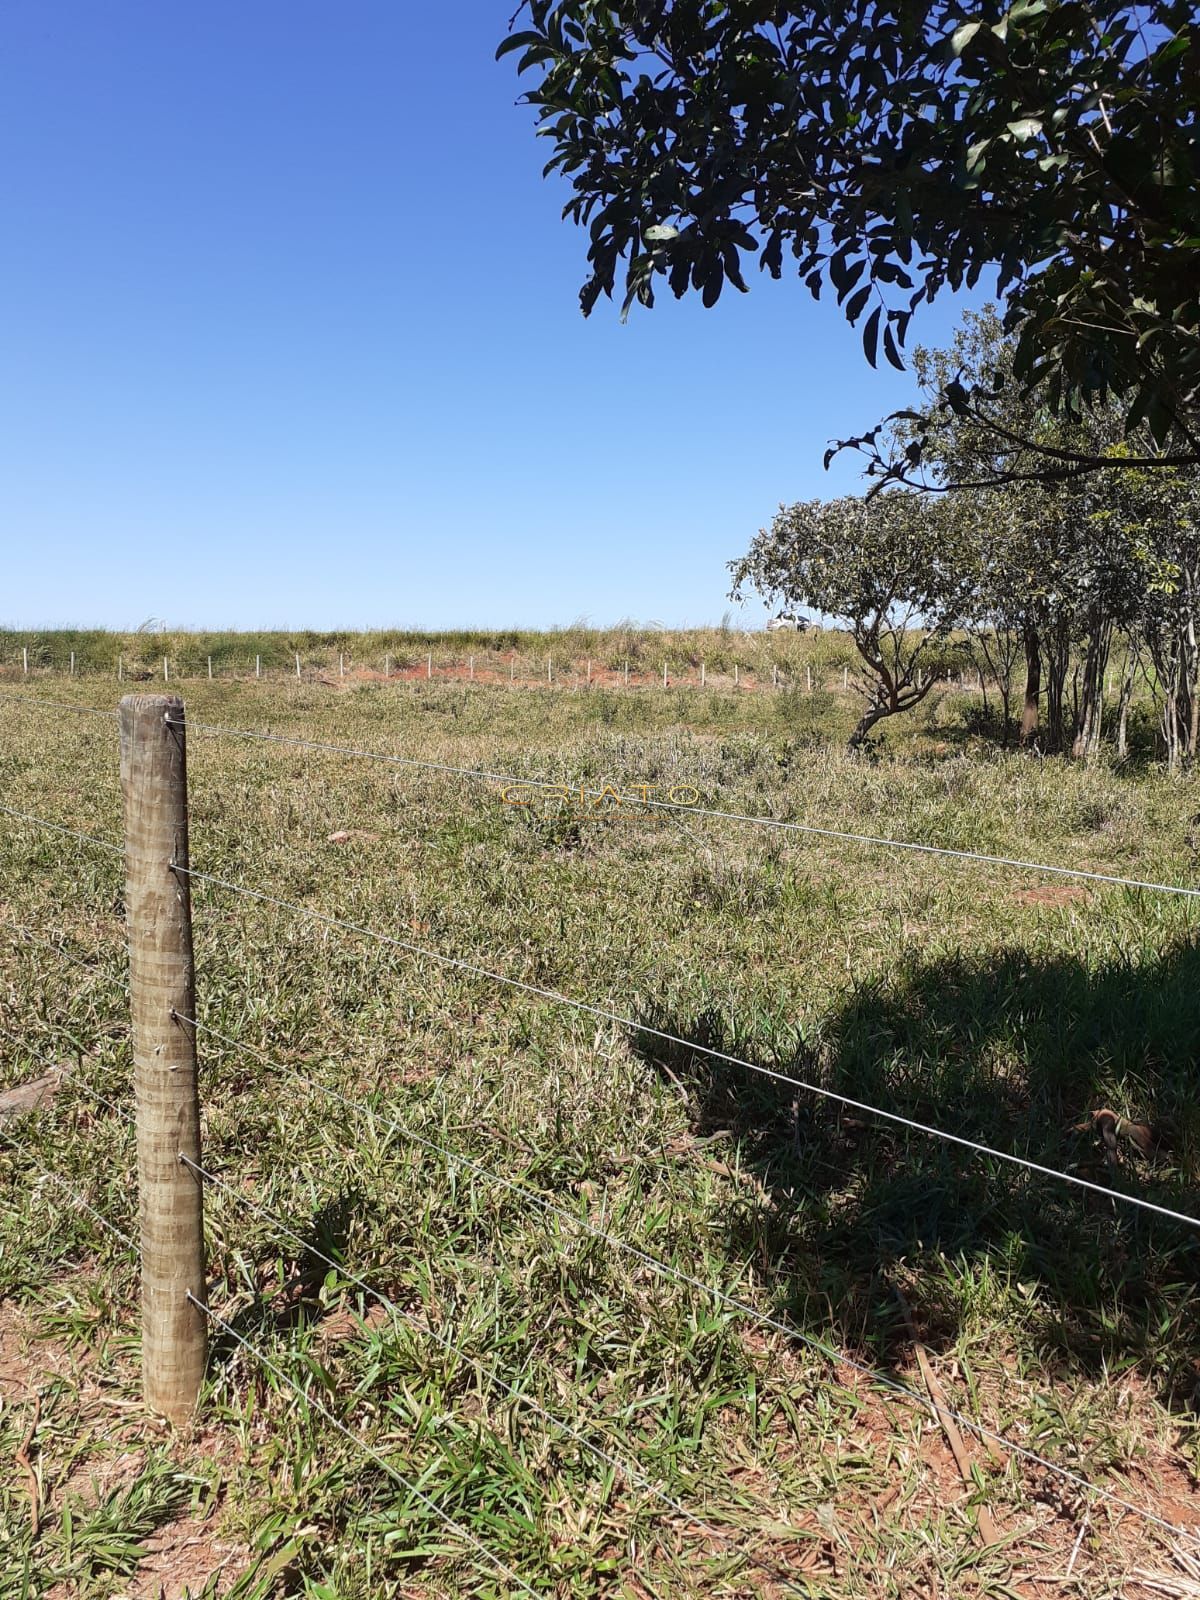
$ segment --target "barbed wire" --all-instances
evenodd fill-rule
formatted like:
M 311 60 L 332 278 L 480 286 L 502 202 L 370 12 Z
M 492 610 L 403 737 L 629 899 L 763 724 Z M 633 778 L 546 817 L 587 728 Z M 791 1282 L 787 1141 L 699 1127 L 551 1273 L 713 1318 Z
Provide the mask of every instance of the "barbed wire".
M 468 1544 L 493 1568 L 533 1600 L 541 1600 L 534 1590 L 463 1525 L 438 1506 L 436 1502 L 368 1443 L 360 1439 L 319 1400 L 301 1386 L 210 1306 L 195 1297 L 189 1290 L 186 1298 L 219 1328 L 291 1389 L 302 1400 L 317 1411 L 360 1451 L 369 1457 L 395 1482 L 416 1499 Z
M 1200 1230 L 1200 1219 L 1151 1201 L 1064 1171 L 868 1103 L 819 1084 L 815 1084 L 684 1037 L 604 1007 L 569 996 L 560 991 L 519 979 L 400 938 L 189 867 L 176 864 L 176 872 L 361 937 L 365 937 L 443 966 L 594 1017 L 627 1031 L 661 1040 L 698 1055 L 743 1069 L 782 1085 L 989 1158 L 1050 1178 Z
M 273 1071 L 281 1069 L 300 1083 L 355 1113 L 372 1119 L 385 1129 L 442 1157 L 452 1166 L 464 1168 L 505 1189 L 547 1214 L 632 1257 L 661 1277 L 700 1292 L 734 1312 L 816 1352 L 836 1366 L 842 1366 L 929 1412 L 932 1404 L 915 1389 L 888 1374 L 859 1361 L 821 1339 L 787 1323 L 723 1289 L 678 1268 L 546 1198 L 525 1185 L 496 1172 L 472 1158 L 441 1145 L 407 1125 L 343 1095 L 337 1089 L 303 1073 L 290 1064 L 209 1025 L 177 1015 L 179 1019 L 235 1050 L 243 1051 Z M 960 1412 L 943 1405 L 946 1415 L 977 1437 L 1053 1474 L 1089 1496 L 1099 1497 L 1177 1537 L 1200 1543 L 1200 1536 L 1087 1479 Z
M 234 1202 L 274 1226 L 300 1246 L 371 1297 L 389 1313 L 473 1368 L 489 1385 L 503 1389 L 515 1403 L 525 1406 L 607 1465 L 622 1478 L 628 1479 L 698 1530 L 727 1544 L 744 1560 L 790 1585 L 790 1575 L 784 1568 L 746 1551 L 733 1537 L 705 1522 L 630 1462 L 617 1457 L 588 1438 L 581 1431 L 545 1408 L 537 1399 L 461 1348 L 457 1343 L 396 1303 L 391 1297 L 329 1255 L 273 1213 L 248 1198 L 226 1180 L 197 1163 L 181 1152 L 178 1160 L 188 1168 L 232 1197 Z
M 644 797 L 630 803 L 636 807 L 715 819 L 867 846 L 926 854 L 1025 871 L 1073 878 L 1113 886 L 1200 899 L 1200 887 L 1167 883 L 974 851 L 839 829 L 764 816 Z M 583 785 L 571 785 L 488 770 L 463 767 L 296 737 L 190 721 L 171 723 L 192 731 L 282 744 L 296 748 L 355 757 L 383 763 L 485 781 L 558 792 L 565 788 L 588 798 L 604 799 L 609 791 Z

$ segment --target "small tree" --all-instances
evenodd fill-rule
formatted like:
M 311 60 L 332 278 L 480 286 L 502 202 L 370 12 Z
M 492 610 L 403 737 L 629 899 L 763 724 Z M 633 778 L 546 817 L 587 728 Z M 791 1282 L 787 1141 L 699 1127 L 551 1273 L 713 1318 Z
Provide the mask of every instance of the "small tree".
M 859 749 L 877 722 L 918 705 L 931 690 L 941 666 L 936 655 L 960 616 L 962 581 L 952 576 L 953 557 L 941 538 L 941 509 L 920 496 L 894 491 L 867 500 L 851 496 L 827 502 L 813 500 L 781 508 L 769 528 L 760 530 L 743 559 L 729 565 L 733 576 L 732 599 L 742 599 L 747 589 L 755 590 L 770 607 L 778 603 L 819 611 L 847 628 L 864 667 L 867 703 L 847 747 Z

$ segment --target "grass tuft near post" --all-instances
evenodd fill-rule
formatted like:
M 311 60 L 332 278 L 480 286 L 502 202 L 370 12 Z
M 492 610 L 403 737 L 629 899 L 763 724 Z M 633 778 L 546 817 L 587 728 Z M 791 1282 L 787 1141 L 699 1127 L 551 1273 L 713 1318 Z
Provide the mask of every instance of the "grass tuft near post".
M 190 1421 L 202 1383 L 206 1357 L 205 1316 L 187 1297 L 205 1301 L 201 1179 L 180 1157 L 200 1165 L 199 1105 L 193 1028 L 178 1019 L 196 1016 L 189 878 L 176 868 L 189 866 L 184 701 L 173 694 L 131 694 L 120 702 L 120 765 L 125 814 L 126 904 L 137 1130 L 143 1334 L 143 1389 L 147 1407 L 179 1426 Z

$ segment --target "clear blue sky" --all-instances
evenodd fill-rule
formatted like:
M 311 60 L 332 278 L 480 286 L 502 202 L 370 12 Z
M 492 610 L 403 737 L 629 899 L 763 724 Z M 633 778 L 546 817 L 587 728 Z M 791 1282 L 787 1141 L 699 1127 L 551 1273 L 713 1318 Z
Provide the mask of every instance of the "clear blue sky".
M 577 308 L 586 237 L 558 219 L 563 192 L 539 176 L 547 152 L 519 107 L 512 63 L 492 60 L 515 0 L 207 0 L 201 5 L 128 0 L 9 0 L 0 19 L 0 189 L 5 245 L 0 258 L 0 526 L 5 554 L 0 623 L 134 626 L 152 614 L 175 626 L 538 626 L 629 617 L 675 624 L 715 621 L 726 608 L 726 566 L 780 502 L 853 486 L 850 466 L 824 474 L 820 455 L 830 435 L 859 431 L 912 393 L 909 379 L 868 369 L 855 331 L 793 279 L 775 284 L 754 272 L 748 297 L 728 293 L 713 311 L 668 297 L 624 326 L 606 301 L 585 322 Z M 947 301 L 914 325 L 924 343 L 948 338 L 957 310 Z

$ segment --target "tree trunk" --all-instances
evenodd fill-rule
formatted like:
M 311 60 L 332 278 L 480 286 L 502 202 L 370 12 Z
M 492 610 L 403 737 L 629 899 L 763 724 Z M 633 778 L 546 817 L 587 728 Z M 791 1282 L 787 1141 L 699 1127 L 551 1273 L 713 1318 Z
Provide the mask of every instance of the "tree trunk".
M 1092 759 L 1099 752 L 1102 733 L 1104 688 L 1112 633 L 1111 624 L 1101 620 L 1090 628 L 1081 682 L 1078 687 L 1075 730 L 1071 753 L 1073 759 Z
M 1036 741 L 1039 728 L 1039 707 L 1041 687 L 1041 666 L 1040 643 L 1036 628 L 1026 628 L 1024 632 L 1024 644 L 1026 667 L 1026 684 L 1023 710 L 1020 729 L 1020 742 L 1023 747 Z
M 1134 679 L 1137 663 L 1137 650 L 1132 637 L 1127 640 L 1126 662 L 1121 686 L 1118 705 L 1117 736 L 1117 755 L 1119 760 L 1127 760 L 1128 752 L 1127 727 L 1129 711 L 1133 693 Z

